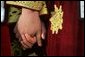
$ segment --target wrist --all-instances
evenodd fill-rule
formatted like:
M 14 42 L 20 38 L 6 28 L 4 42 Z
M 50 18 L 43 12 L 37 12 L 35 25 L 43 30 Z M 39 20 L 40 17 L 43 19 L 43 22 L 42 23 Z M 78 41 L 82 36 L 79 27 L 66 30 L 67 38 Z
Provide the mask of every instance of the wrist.
M 39 12 L 38 11 L 34 11 L 30 9 L 22 8 L 22 14 L 26 14 L 24 15 L 28 14 L 26 15 L 35 14 L 39 14 Z

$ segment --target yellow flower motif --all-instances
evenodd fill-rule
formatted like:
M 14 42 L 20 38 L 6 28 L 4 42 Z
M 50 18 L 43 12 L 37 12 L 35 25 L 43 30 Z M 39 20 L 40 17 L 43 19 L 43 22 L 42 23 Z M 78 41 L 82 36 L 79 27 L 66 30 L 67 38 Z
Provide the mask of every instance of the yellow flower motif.
M 56 32 L 57 35 L 59 29 L 62 29 L 63 17 L 63 13 L 61 4 L 58 10 L 58 6 L 57 8 L 56 5 L 54 5 L 55 11 L 54 13 L 50 19 L 51 25 L 50 29 L 52 30 L 52 34 L 54 34 Z

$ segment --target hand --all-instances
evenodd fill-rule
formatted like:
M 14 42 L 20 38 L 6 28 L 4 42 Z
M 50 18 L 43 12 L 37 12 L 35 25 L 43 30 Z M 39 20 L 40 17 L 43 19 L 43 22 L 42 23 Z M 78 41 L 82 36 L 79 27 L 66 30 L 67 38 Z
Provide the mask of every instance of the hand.
M 16 34 L 17 32 L 16 37 L 20 39 L 18 40 L 21 42 L 23 49 L 32 48 L 33 44 L 34 44 L 38 41 L 36 41 L 36 36 L 32 37 L 29 35 L 28 34 L 22 35 L 22 38 L 19 38 L 18 35 L 17 36 L 18 32 L 16 30 L 16 26 L 15 28 Z M 42 23 L 42 36 L 41 34 L 42 39 L 45 39 L 46 30 L 43 22 Z M 21 39 L 22 39 L 22 40 L 21 41 Z
M 22 41 L 19 42 L 22 44 L 23 49 L 32 48 L 33 44 L 37 43 L 36 42 L 36 37 L 31 37 L 30 35 L 26 34 L 24 35 L 22 35 Z
M 33 36 L 33 38 L 35 38 L 37 43 L 38 43 L 38 46 L 42 46 L 42 43 L 41 43 L 41 22 L 39 17 L 39 13 L 35 11 L 32 11 L 24 8 L 22 9 L 22 13 L 16 25 L 14 30 L 15 31 L 16 35 L 18 38 L 22 39 L 22 42 L 21 43 L 25 43 L 26 44 L 26 42 L 25 39 L 31 38 L 30 37 L 27 38 L 27 37 L 25 37 L 27 35 Z M 28 46 L 31 46 L 28 44 Z M 32 42 L 35 43 L 35 42 Z M 35 37 L 34 36 L 35 36 Z

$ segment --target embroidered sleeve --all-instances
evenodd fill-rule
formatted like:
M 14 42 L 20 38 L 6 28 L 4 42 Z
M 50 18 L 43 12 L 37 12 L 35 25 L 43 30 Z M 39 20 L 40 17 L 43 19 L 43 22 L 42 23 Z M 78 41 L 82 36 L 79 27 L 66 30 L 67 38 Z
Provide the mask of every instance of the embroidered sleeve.
M 6 1 L 7 4 L 15 5 L 24 7 L 29 8 L 35 10 L 41 10 L 43 3 L 43 1 Z
M 47 3 L 43 2 L 43 6 L 41 10 L 40 11 L 40 15 L 48 14 L 47 7 L 46 8 L 46 4 Z
M 7 4 L 15 5 L 25 7 L 30 9 L 37 10 L 40 12 L 40 15 L 47 14 L 47 10 L 45 1 L 6 1 Z
M 21 8 L 19 11 L 19 9 L 14 7 L 13 5 L 23 7 L 30 9 L 36 10 L 39 11 L 40 15 L 47 14 L 47 10 L 46 6 L 45 1 L 6 1 L 6 4 L 12 5 L 12 7 L 10 7 L 9 14 L 9 23 L 14 22 L 16 22 L 18 19 L 21 12 Z

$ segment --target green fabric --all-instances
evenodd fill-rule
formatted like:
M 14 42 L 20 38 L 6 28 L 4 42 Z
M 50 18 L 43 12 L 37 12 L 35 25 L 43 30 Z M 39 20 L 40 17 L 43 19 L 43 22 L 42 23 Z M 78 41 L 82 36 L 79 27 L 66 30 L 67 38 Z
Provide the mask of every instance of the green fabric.
M 21 49 L 19 41 L 15 40 L 13 40 L 12 45 L 12 50 L 11 50 L 13 55 L 16 56 L 21 56 L 22 54 L 22 47 Z
M 18 20 L 21 13 L 21 9 L 19 9 L 15 7 L 11 6 L 9 9 L 8 18 L 8 23 L 18 22 L 16 21 Z
M 41 10 L 42 6 L 44 2 L 45 1 L 7 1 L 6 3 L 8 4 L 22 6 L 20 7 L 24 7 L 36 10 Z
M 11 5 L 8 12 L 8 23 L 14 23 L 14 22 L 17 22 L 18 19 L 18 20 L 21 12 L 21 9 L 20 9 L 16 7 L 15 6 L 19 6 L 20 7 L 30 8 L 30 9 L 38 10 L 40 12 L 40 15 L 44 15 L 44 14 L 47 14 L 47 8 L 46 8 L 46 4 L 45 1 L 6 1 L 7 4 Z M 16 5 L 14 6 L 14 5 Z

